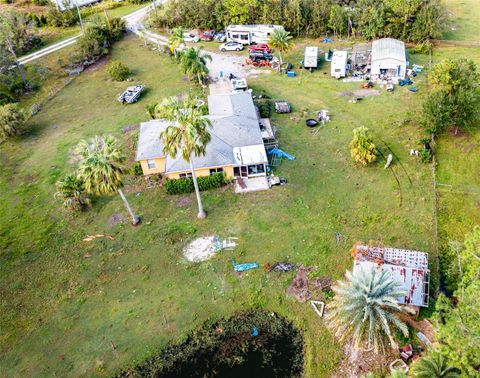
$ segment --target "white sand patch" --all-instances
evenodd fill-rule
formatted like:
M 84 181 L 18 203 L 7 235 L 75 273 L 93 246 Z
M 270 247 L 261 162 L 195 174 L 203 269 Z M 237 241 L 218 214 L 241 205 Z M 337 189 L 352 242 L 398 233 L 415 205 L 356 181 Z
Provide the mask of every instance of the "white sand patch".
M 212 257 L 217 251 L 219 247 L 218 237 L 214 236 L 208 236 L 206 237 L 198 238 L 189 243 L 184 249 L 184 256 L 187 261 L 193 262 L 197 262 L 204 261 Z

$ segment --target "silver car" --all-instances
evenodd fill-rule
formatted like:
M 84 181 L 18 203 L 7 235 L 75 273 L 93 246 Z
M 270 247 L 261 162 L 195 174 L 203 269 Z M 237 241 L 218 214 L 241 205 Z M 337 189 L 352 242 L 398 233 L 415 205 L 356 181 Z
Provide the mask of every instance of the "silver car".
M 225 51 L 239 51 L 243 50 L 244 47 L 243 44 L 236 42 L 226 42 L 219 46 L 220 51 L 224 52 Z

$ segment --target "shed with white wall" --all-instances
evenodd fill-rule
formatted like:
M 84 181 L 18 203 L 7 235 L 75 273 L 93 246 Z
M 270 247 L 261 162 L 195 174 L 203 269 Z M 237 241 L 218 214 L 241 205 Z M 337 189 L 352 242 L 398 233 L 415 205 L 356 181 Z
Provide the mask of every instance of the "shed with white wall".
M 391 38 L 386 38 L 377 40 L 372 42 L 371 63 L 371 80 L 390 80 L 396 83 L 400 79 L 405 78 L 407 66 L 408 64 L 406 51 L 404 43 L 402 41 Z

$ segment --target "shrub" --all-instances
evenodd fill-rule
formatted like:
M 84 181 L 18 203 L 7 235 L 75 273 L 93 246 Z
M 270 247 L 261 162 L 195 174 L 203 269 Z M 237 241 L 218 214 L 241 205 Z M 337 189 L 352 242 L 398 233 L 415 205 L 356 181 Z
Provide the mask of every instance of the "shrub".
M 250 311 L 234 314 L 230 319 L 222 319 L 216 322 L 207 321 L 198 329 L 189 333 L 179 345 L 171 343 L 155 355 L 131 369 L 120 373 L 117 377 L 242 377 L 248 376 L 255 377 L 301 377 L 304 363 L 303 352 L 303 341 L 301 333 L 297 330 L 291 322 L 277 314 L 264 311 Z M 258 332 L 257 336 L 252 335 L 254 326 Z
M 354 137 L 350 144 L 351 151 L 351 155 L 355 162 L 361 163 L 363 165 L 367 165 L 372 162 L 376 160 L 377 154 L 377 150 L 375 145 L 373 142 L 368 128 L 362 126 L 353 130 L 354 134 Z
M 82 210 L 90 204 L 90 200 L 86 196 L 84 192 L 84 185 L 82 180 L 78 179 L 76 175 L 70 174 L 63 179 L 58 181 L 56 185 L 57 190 L 54 197 L 63 201 L 63 206 L 68 209 L 77 211 Z
M 18 135 L 20 129 L 25 124 L 26 116 L 22 109 L 16 104 L 7 104 L 0 107 L 0 141 L 4 140 L 10 136 Z
M 34 5 L 43 6 L 51 4 L 49 0 L 32 0 L 32 2 Z
M 0 90 L 0 106 L 6 105 L 6 104 L 15 102 L 15 98 L 12 95 L 6 91 Z
M 108 65 L 107 67 L 107 71 L 111 78 L 116 81 L 123 81 L 127 79 L 130 74 L 130 70 L 129 69 L 126 65 L 121 62 L 116 60 L 112 60 Z
M 176 194 L 191 193 L 195 190 L 192 178 L 182 178 L 180 179 L 167 179 L 165 182 L 165 187 L 168 194 Z M 214 175 L 198 177 L 197 180 L 200 192 L 211 189 L 218 188 L 224 185 L 228 184 L 229 181 L 224 173 L 215 173 Z
M 130 2 L 128 3 L 135 4 L 140 4 L 149 2 L 151 0 L 127 0 Z
M 134 163 L 132 167 L 132 171 L 134 174 L 135 175 L 139 176 L 143 175 L 143 171 L 140 162 L 138 162 L 138 161 Z
M 431 163 L 433 159 L 433 155 L 431 150 L 429 149 L 423 149 L 419 151 L 419 158 L 422 163 L 427 163 L 425 164 Z
M 51 5 L 48 10 L 46 18 L 48 25 L 56 27 L 69 27 L 74 25 L 78 23 L 79 19 L 77 11 L 73 9 L 65 9 L 64 11 L 60 11 L 55 5 Z

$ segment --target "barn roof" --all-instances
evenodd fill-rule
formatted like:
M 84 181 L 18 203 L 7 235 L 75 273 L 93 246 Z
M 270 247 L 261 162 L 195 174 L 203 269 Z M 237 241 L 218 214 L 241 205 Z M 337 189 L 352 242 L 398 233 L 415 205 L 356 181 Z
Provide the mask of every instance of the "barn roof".
M 406 62 L 406 57 L 405 46 L 402 41 L 391 38 L 383 38 L 372 42 L 372 50 L 371 54 L 372 62 L 379 60 L 388 59 L 394 59 L 402 62 Z
M 374 247 L 360 245 L 356 245 L 353 250 L 354 260 L 354 272 L 359 269 L 369 269 L 373 267 L 376 269 L 388 270 L 396 281 L 403 286 L 406 293 L 405 297 L 397 298 L 397 303 L 424 307 L 428 307 L 429 289 L 429 281 L 428 254 L 424 252 L 392 248 Z

